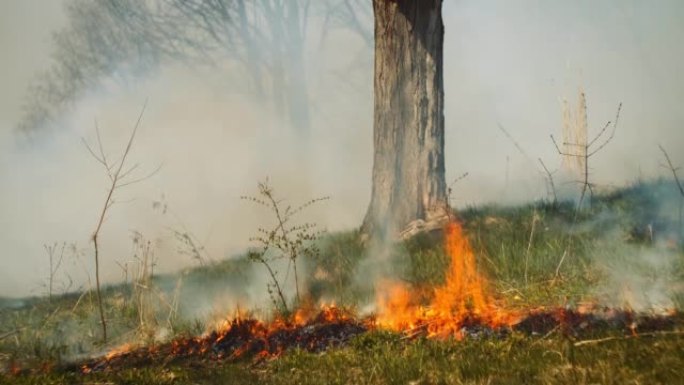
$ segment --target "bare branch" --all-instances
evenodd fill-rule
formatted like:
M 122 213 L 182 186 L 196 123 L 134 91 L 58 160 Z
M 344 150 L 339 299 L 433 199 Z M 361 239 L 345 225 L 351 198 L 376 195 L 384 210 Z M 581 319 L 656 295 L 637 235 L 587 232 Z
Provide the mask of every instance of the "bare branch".
M 116 189 L 122 188 L 128 186 L 141 182 L 150 178 L 157 174 L 162 168 L 164 164 L 161 164 L 151 172 L 144 176 L 140 178 L 126 182 L 127 183 L 121 183 L 117 184 Z M 123 180 L 119 177 L 119 181 Z
M 96 160 L 106 168 L 107 167 L 105 161 L 99 157 L 95 153 L 85 139 L 86 138 L 81 138 L 81 140 L 84 145 L 89 152 L 95 160 Z
M 668 154 L 662 145 L 658 145 L 661 151 L 664 155 L 667 161 L 668 165 L 668 167 L 672 173 L 676 184 L 682 197 L 684 197 L 684 188 L 681 183 L 678 176 L 677 172 L 678 168 L 675 168 Z
M 593 151 L 592 152 L 587 154 L 587 158 L 595 154 L 605 147 L 613 138 L 615 134 L 622 106 L 621 102 L 618 107 L 616 115 L 613 126 L 613 129 L 609 137 L 597 148 Z
M 132 167 L 125 171 L 120 175 L 119 179 L 122 180 L 128 176 L 133 171 L 138 168 L 140 164 L 138 163 L 137 163 L 132 166 Z
M 498 122 L 497 123 L 498 128 L 504 133 L 504 134 L 514 145 L 519 152 L 526 158 L 528 159 L 532 159 L 530 157 L 527 153 L 522 147 L 505 128 Z
M 582 157 L 582 155 L 575 154 L 571 154 L 562 152 L 555 139 L 553 135 L 550 135 L 550 136 L 555 147 L 560 155 L 567 156 Z
M 100 152 L 101 158 L 105 166 L 109 169 L 111 167 L 108 164 L 105 153 L 103 149 L 102 141 L 101 139 L 99 127 L 97 120 L 95 120 L 95 126 L 97 139 L 98 147 Z
M 586 146 L 591 146 L 605 133 L 607 128 L 610 126 L 611 122 L 612 121 L 608 121 L 604 126 L 601 131 L 597 134 L 593 140 L 589 142 L 590 143 Z
M 538 158 L 538 160 L 545 172 L 546 172 L 549 183 L 553 193 L 554 201 L 555 203 L 557 200 L 557 195 L 555 185 L 552 174 L 546 166 L 541 158 Z
M 465 173 L 456 178 L 448 187 L 448 191 L 451 191 L 453 185 L 469 176 L 469 172 L 465 172 Z
M 146 100 L 140 113 L 137 120 L 126 147 L 122 156 L 117 170 L 114 175 L 116 180 L 119 178 L 124 165 L 126 159 L 129 153 L 136 135 L 138 129 L 142 118 L 147 106 L 147 100 Z

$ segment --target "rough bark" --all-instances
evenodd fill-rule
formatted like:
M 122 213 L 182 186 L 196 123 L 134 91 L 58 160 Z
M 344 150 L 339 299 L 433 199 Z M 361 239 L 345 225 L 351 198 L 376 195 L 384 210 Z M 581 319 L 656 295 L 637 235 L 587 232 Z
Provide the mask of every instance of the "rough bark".
M 444 157 L 444 134 L 443 45 L 444 29 L 441 12 L 442 0 L 373 0 L 375 18 L 374 143 L 374 158 L 371 201 L 361 230 L 365 235 L 395 237 L 407 227 L 415 227 L 416 222 L 428 227 L 446 220 L 447 208 Z

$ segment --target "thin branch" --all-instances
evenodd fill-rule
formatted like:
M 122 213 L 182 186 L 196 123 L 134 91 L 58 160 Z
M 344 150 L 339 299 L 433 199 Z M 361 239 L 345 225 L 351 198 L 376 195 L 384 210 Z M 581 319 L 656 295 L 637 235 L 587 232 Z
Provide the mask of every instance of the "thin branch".
M 123 179 L 127 177 L 125 176 L 131 175 L 129 174 L 140 166 L 140 164 L 138 163 L 132 166 L 132 167 L 125 171 L 120 175 L 120 179 Z
M 109 166 L 107 166 L 107 161 L 103 147 L 101 138 L 100 134 L 99 125 L 97 121 L 98 120 L 95 120 L 95 124 L 96 132 L 98 147 L 100 152 L 101 158 L 106 167 L 109 168 Z
M 622 106 L 621 102 L 618 107 L 616 115 L 613 126 L 613 129 L 609 137 L 597 148 L 593 151 L 591 153 L 587 154 L 587 158 L 595 154 L 605 147 L 614 137 L 619 119 L 620 114 Z M 596 140 L 598 137 L 594 139 Z M 593 140 L 592 143 L 593 145 Z
M 588 146 L 592 146 L 605 132 L 608 127 L 610 126 L 611 122 L 612 121 L 608 121 L 604 126 L 602 129 L 596 136 L 593 140 L 589 142 Z
M 119 177 L 122 169 L 124 165 L 126 159 L 130 151 L 142 118 L 147 106 L 147 100 L 146 100 L 140 113 L 137 120 L 126 147 L 123 154 L 117 170 L 115 174 L 115 179 Z
M 96 155 L 92 148 L 90 146 L 85 139 L 86 138 L 81 138 L 81 140 L 84 145 L 89 152 L 92 156 L 95 159 L 106 168 L 107 166 L 105 161 Z
M 504 134 L 514 145 L 519 152 L 526 158 L 529 160 L 531 158 L 522 147 L 513 137 L 501 124 L 501 123 L 497 122 L 498 127 Z
M 557 202 L 557 196 L 556 189 L 552 174 L 546 166 L 541 158 L 538 158 L 538 160 L 547 175 L 547 179 L 549 180 L 550 186 L 551 187 L 554 198 L 554 202 Z
M 150 178 L 158 173 L 161 169 L 163 165 L 164 164 L 160 164 L 158 167 L 148 174 L 143 177 L 123 183 L 119 183 L 116 187 L 116 189 L 122 188 L 127 186 L 141 182 Z M 123 180 L 122 176 L 119 180 Z
M 448 189 L 451 189 L 453 185 L 469 176 L 469 172 L 465 172 L 465 173 L 456 178 L 448 187 Z
M 684 188 L 681 183 L 677 173 L 678 168 L 675 168 L 668 153 L 666 151 L 662 145 L 658 145 L 660 149 L 664 155 L 667 161 L 668 165 L 668 167 L 671 171 L 673 175 L 675 181 L 679 190 L 680 194 L 684 197 Z
M 579 157 L 583 157 L 583 155 L 573 154 L 566 153 L 562 152 L 556 141 L 554 136 L 551 134 L 550 136 L 555 147 L 560 155 L 569 156 Z
M 576 347 L 587 345 L 591 345 L 609 341 L 620 340 L 633 339 L 643 337 L 656 337 L 660 336 L 683 335 L 684 331 L 676 331 L 662 331 L 646 333 L 639 333 L 635 335 L 629 335 L 620 337 L 614 336 L 598 339 L 590 340 L 586 340 L 575 342 L 574 345 Z

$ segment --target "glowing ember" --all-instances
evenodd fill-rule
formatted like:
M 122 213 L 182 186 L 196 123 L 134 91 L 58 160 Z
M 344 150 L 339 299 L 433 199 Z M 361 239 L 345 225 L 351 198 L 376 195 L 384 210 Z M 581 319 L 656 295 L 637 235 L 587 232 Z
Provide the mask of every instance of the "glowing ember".
M 419 328 L 425 330 L 428 336 L 445 338 L 451 335 L 458 339 L 462 338 L 462 331 L 463 326 L 478 325 L 487 326 L 494 329 L 515 324 L 520 320 L 521 315 L 497 306 L 493 298 L 488 294 L 486 281 L 482 275 L 478 273 L 474 254 L 460 224 L 452 221 L 445 228 L 445 249 L 450 258 L 450 266 L 447 272 L 444 285 L 435 289 L 428 306 L 421 305 L 417 294 L 409 289 L 405 284 L 393 282 L 382 282 L 378 289 L 379 294 L 377 300 L 378 309 L 377 326 L 397 331 L 411 331 Z

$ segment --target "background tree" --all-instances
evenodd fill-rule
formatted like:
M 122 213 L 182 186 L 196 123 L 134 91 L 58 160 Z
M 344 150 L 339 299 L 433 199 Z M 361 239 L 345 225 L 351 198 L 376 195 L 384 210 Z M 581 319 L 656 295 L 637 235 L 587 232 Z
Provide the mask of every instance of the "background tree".
M 394 236 L 412 222 L 419 221 L 422 226 L 432 227 L 439 226 L 446 218 L 447 202 L 444 153 L 444 118 L 443 47 L 444 31 L 441 0 L 373 0 L 375 20 L 374 137 L 374 157 L 371 200 L 361 231 L 368 235 Z
M 242 73 L 234 78 L 247 80 L 234 88 L 260 102 L 270 101 L 275 111 L 289 122 L 291 127 L 304 136 L 310 131 L 310 111 L 309 90 L 305 60 L 307 43 L 311 41 L 309 31 L 317 21 L 325 31 L 331 28 L 347 28 L 359 33 L 364 39 L 368 39 L 366 11 L 360 0 L 99 0 L 70 0 L 66 7 L 68 26 L 54 35 L 55 47 L 52 66 L 31 85 L 25 107 L 25 115 L 18 128 L 30 132 L 59 117 L 90 90 L 95 89 L 109 79 L 126 83 L 133 77 L 141 77 L 168 63 L 185 63 L 190 65 L 218 67 L 228 65 Z
M 243 91 L 261 100 L 265 97 L 271 100 L 275 109 L 287 117 L 294 128 L 305 135 L 310 127 L 310 107 L 304 58 L 306 42 L 311 40 L 308 30 L 319 20 L 324 29 L 344 27 L 354 31 L 370 43 L 368 3 L 361 0 L 133 0 L 70 0 L 67 9 L 69 26 L 55 35 L 56 47 L 53 66 L 32 89 L 22 127 L 31 130 L 56 117 L 88 91 L 109 78 L 127 81 L 129 76 L 141 76 L 170 62 L 220 66 L 228 62 L 239 67 L 248 81 Z M 371 201 L 361 229 L 367 234 L 397 232 L 412 222 L 421 221 L 427 226 L 439 225 L 445 217 L 447 204 L 444 165 L 443 27 L 440 0 L 374 0 L 375 78 L 374 158 Z

